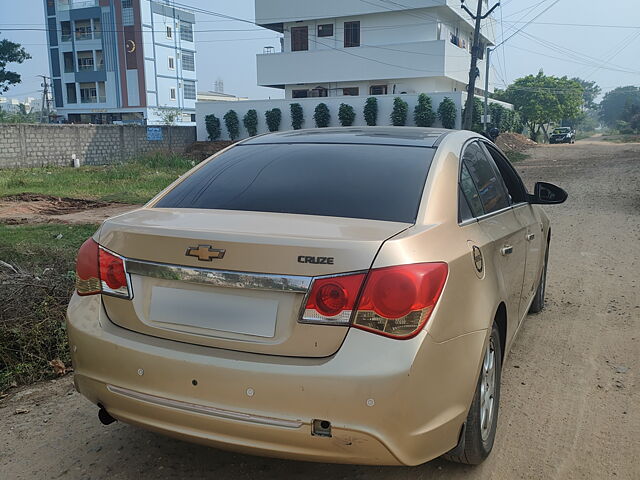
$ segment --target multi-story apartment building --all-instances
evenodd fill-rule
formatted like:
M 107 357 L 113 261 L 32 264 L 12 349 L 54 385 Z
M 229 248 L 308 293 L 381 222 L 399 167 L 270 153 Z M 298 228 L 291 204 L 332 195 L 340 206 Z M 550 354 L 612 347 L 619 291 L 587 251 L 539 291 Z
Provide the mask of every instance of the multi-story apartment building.
M 285 98 L 293 98 L 354 95 L 359 96 L 407 93 L 465 91 L 469 76 L 470 56 L 473 34 L 472 19 L 461 9 L 460 0 L 325 0 L 321 2 L 306 0 L 255 0 L 256 23 L 283 34 L 280 51 L 266 47 L 265 53 L 257 56 L 258 85 L 285 89 Z M 483 93 L 485 71 L 484 58 L 486 47 L 495 44 L 495 22 L 490 16 L 482 24 L 481 36 L 482 50 L 478 67 L 477 93 Z M 484 2 L 487 10 L 487 0 L 467 0 L 466 5 L 474 12 L 478 1 Z
M 194 31 L 195 17 L 192 12 L 173 6 L 171 1 L 147 0 L 44 0 L 48 34 L 49 57 L 54 103 L 57 113 L 69 122 L 84 123 L 98 123 L 129 122 L 155 124 L 162 121 L 163 111 L 168 108 L 180 109 L 179 121 L 195 122 L 196 73 Z

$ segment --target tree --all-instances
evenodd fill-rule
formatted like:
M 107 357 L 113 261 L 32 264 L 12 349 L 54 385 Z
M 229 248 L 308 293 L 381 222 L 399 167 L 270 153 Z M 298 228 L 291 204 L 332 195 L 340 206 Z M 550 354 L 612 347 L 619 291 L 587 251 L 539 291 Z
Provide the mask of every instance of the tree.
M 582 107 L 583 111 L 596 108 L 597 106 L 595 100 L 601 92 L 601 88 L 597 85 L 595 81 L 590 81 L 586 80 L 576 77 L 575 77 L 570 80 L 577 82 L 582 86 L 583 91 L 582 98 L 583 96 Z
M 11 63 L 15 63 L 20 64 L 31 58 L 31 57 L 21 45 L 5 39 L 0 41 L 0 93 L 6 92 L 9 88 L 9 86 L 17 84 L 21 82 L 21 76 L 17 73 L 6 69 L 7 65 Z
M 176 107 L 161 107 L 156 109 L 156 113 L 160 118 L 163 124 L 169 126 L 175 124 L 178 119 L 182 114 L 182 110 Z
M 214 114 L 210 114 L 205 116 L 205 125 L 208 135 L 210 141 L 215 141 L 220 137 L 221 133 L 221 129 L 220 120 Z
M 546 126 L 550 123 L 558 123 L 564 119 L 569 120 L 579 116 L 583 102 L 583 87 L 576 81 L 564 77 L 546 76 L 541 69 L 537 75 L 530 75 L 517 79 L 502 92 L 497 95 L 498 99 L 511 103 L 519 114 L 529 130 L 530 139 L 536 140 L 542 130 L 546 134 Z
M 321 128 L 329 126 L 330 122 L 330 112 L 328 106 L 324 103 L 319 103 L 315 108 L 314 115 L 314 119 L 317 127 Z
M 395 97 L 393 103 L 393 108 L 390 117 L 393 126 L 402 126 L 406 125 L 406 120 L 408 112 L 408 104 L 403 99 L 399 97 Z
M 19 108 L 18 112 L 12 113 L 4 111 L 0 107 L 0 123 L 38 123 L 39 117 L 39 113 L 32 109 L 27 112 L 25 104 L 19 104 L 18 108 Z
M 341 103 L 339 108 L 338 117 L 342 126 L 351 126 L 355 119 L 356 114 L 352 106 L 347 104 Z
M 365 103 L 363 114 L 364 114 L 365 121 L 368 126 L 376 126 L 377 122 L 377 114 L 378 110 L 377 99 L 374 97 L 368 97 Z
M 303 110 L 302 106 L 298 103 L 291 103 L 290 106 L 290 112 L 291 116 L 292 128 L 295 130 L 301 129 L 304 122 L 304 117 Z
M 455 127 L 457 113 L 457 108 L 455 104 L 451 98 L 445 97 L 439 105 L 437 113 L 443 127 L 449 129 L 454 129 Z
M 247 131 L 250 136 L 254 136 L 257 134 L 258 118 L 257 113 L 255 109 L 249 109 L 243 118 L 243 124 Z
M 237 114 L 234 110 L 229 110 L 223 117 L 230 139 L 233 140 L 237 139 L 239 136 L 239 120 Z
M 626 86 L 613 89 L 605 94 L 600 104 L 600 117 L 605 124 L 610 127 L 615 128 L 619 121 L 628 121 L 628 118 L 634 105 L 640 105 L 640 87 L 630 86 Z
M 431 127 L 435 119 L 436 115 L 432 108 L 432 103 L 430 97 L 423 93 L 418 96 L 418 102 L 415 107 L 414 112 L 414 120 L 416 125 L 420 127 Z
M 480 134 L 483 130 L 482 115 L 483 107 L 483 103 L 478 97 L 474 97 L 472 104 L 473 110 L 472 115 L 472 119 L 471 130 Z M 464 112 L 464 108 L 462 113 L 463 118 L 465 117 Z
M 280 126 L 281 120 L 281 110 L 278 108 L 274 108 L 266 111 L 265 114 L 266 121 L 269 131 L 272 132 L 278 131 Z

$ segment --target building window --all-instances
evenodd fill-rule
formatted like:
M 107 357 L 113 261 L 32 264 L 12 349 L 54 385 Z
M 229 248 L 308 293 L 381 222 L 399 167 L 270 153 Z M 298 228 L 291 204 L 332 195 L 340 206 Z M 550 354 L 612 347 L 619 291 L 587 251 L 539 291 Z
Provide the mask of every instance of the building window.
M 328 89 L 324 87 L 318 86 L 311 90 L 311 97 L 328 97 Z
M 60 21 L 61 33 L 61 42 L 70 41 L 72 36 L 71 31 L 71 22 L 69 21 L 62 21 L 61 23 Z
M 95 53 L 95 58 L 96 70 L 100 71 L 104 70 L 104 60 L 103 51 L 101 50 L 96 50 Z
M 344 48 L 353 47 L 360 47 L 360 21 L 354 21 L 352 22 L 344 22 Z
M 320 24 L 322 25 L 318 25 L 318 32 L 317 36 L 320 37 L 329 37 L 333 36 L 334 32 L 334 28 L 333 24 Z
M 304 51 L 308 50 L 308 29 L 307 25 L 302 27 L 291 27 L 291 51 Z
M 176 89 L 174 88 L 170 88 L 170 99 L 172 100 L 176 100 Z
M 132 0 L 122 0 L 122 22 L 123 26 L 130 26 L 134 25 L 134 17 L 132 5 Z
M 99 103 L 106 103 L 106 91 L 105 82 L 99 82 L 97 83 L 98 87 L 98 99 Z
M 193 42 L 193 26 L 190 22 L 180 21 L 180 39 L 183 41 Z
M 297 90 L 292 90 L 292 98 L 307 98 L 309 95 L 309 91 L 306 89 L 295 89 Z
M 94 19 L 93 20 L 93 37 L 94 39 L 98 39 L 102 38 L 101 23 L 100 19 L 96 18 Z
M 182 66 L 183 70 L 190 71 L 195 71 L 194 57 L 194 53 L 192 52 L 187 52 L 183 51 L 182 54 Z
M 66 83 L 66 89 L 67 103 L 69 104 L 73 104 L 77 103 L 77 97 L 75 83 Z
M 386 95 L 387 93 L 387 85 L 374 85 L 370 86 L 370 95 Z
M 184 98 L 187 99 L 191 100 L 195 100 L 196 98 L 196 85 L 195 81 L 184 80 L 183 90 Z
M 94 60 L 92 51 L 77 51 L 77 59 L 78 71 L 94 70 Z
M 80 93 L 81 103 L 97 103 L 97 91 L 95 83 L 80 83 Z
M 348 88 L 343 88 L 342 91 L 344 96 L 358 96 L 359 94 L 359 88 L 357 87 L 346 87 Z
M 170 26 L 166 26 L 166 38 L 171 39 L 172 37 L 172 27 Z
M 91 20 L 83 20 L 79 21 L 75 21 L 75 36 L 76 40 L 83 40 L 92 39 L 92 33 Z
M 192 122 L 196 122 L 196 114 L 190 114 L 190 121 Z
M 174 57 L 170 56 L 168 58 L 168 68 L 171 70 L 175 70 L 175 61 Z
M 74 71 L 74 67 L 73 52 L 64 52 L 63 54 L 64 66 L 64 72 L 67 73 L 73 73 Z

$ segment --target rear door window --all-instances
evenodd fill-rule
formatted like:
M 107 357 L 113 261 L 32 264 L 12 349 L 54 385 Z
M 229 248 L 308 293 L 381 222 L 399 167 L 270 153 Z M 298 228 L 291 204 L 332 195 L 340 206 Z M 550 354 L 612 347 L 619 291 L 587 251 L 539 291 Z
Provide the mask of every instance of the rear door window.
M 511 204 L 502 180 L 498 172 L 491 159 L 477 143 L 473 142 L 466 147 L 463 156 L 463 163 L 466 167 L 477 189 L 485 214 L 491 213 L 507 207 Z
M 420 147 L 350 144 L 300 144 L 259 144 L 235 146 L 200 168 L 175 187 L 156 203 L 155 207 L 213 209 L 285 213 L 356 218 L 411 223 L 415 222 L 427 174 L 436 149 Z
M 460 189 L 462 194 L 459 199 L 460 209 L 460 216 L 459 220 L 463 221 L 471 218 L 480 216 L 484 214 L 482 203 L 479 194 L 466 166 L 463 162 L 461 166 L 460 183 Z

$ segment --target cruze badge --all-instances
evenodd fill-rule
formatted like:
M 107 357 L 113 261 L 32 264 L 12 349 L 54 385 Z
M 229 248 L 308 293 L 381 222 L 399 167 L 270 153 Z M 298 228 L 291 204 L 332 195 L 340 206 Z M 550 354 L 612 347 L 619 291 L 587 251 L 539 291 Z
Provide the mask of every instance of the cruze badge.
M 186 251 L 185 255 L 195 257 L 202 261 L 211 261 L 214 259 L 221 259 L 224 257 L 226 250 L 222 249 L 215 249 L 210 245 L 199 245 L 196 247 L 189 247 Z
M 325 257 L 305 256 L 297 256 L 297 260 L 299 263 L 318 264 L 325 264 L 334 265 L 334 257 Z

